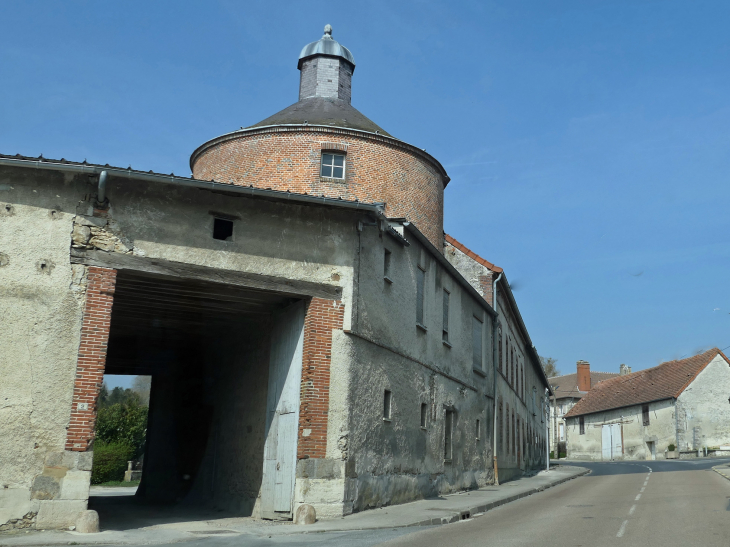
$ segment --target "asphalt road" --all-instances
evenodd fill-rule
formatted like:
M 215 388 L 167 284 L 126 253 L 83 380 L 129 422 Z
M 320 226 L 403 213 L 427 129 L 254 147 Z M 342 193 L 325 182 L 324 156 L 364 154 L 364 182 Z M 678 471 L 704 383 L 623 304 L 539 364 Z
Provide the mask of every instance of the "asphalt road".
M 673 546 L 694 545 L 727 547 L 730 543 L 730 482 L 709 468 L 722 462 L 718 460 L 596 463 L 575 463 L 592 469 L 593 473 L 491 511 L 479 518 L 403 536 L 382 544 L 390 547 L 405 546 L 433 547 L 490 546 L 602 547 L 619 545 L 644 546 Z

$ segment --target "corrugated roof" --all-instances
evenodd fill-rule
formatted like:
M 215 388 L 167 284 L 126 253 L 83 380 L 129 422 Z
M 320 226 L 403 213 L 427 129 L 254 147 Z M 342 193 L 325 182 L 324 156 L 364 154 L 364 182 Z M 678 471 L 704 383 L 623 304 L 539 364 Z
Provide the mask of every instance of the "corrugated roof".
M 578 390 L 577 372 L 570 374 L 553 377 L 548 379 L 557 399 L 564 398 L 573 398 L 580 399 L 588 392 L 582 392 Z M 590 371 L 591 390 L 599 383 L 609 379 L 618 376 L 618 373 L 613 373 Z
M 695 378 L 716 356 L 720 355 L 727 361 L 727 357 L 716 347 L 701 354 L 685 359 L 666 362 L 652 368 L 600 382 L 589 392 L 567 413 L 566 418 L 666 399 L 678 397 Z

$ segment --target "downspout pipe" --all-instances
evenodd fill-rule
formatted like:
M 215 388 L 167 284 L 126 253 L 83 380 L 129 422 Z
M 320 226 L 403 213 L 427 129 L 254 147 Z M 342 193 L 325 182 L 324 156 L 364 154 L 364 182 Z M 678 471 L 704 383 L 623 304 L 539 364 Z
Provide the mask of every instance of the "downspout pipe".
M 501 271 L 499 275 L 493 282 L 492 299 L 493 308 L 496 313 L 493 319 L 493 334 L 492 338 L 493 344 L 493 459 L 494 477 L 495 485 L 499 485 L 498 475 L 497 444 L 497 433 L 498 429 L 497 418 L 497 373 L 498 369 L 497 362 L 499 358 L 497 338 L 498 334 L 498 329 L 499 309 L 497 299 L 497 293 L 498 283 L 501 279 L 503 275 Z
M 98 188 L 97 199 L 97 204 L 104 207 L 106 200 L 106 189 L 108 174 L 107 170 L 102 170 L 99 176 Z

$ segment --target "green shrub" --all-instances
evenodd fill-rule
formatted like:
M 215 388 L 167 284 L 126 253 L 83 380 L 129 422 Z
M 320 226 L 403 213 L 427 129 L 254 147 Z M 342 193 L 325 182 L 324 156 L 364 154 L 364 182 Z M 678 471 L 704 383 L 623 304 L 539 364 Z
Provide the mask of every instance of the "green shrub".
M 127 468 L 127 462 L 132 459 L 135 453 L 135 448 L 124 442 L 116 442 L 108 443 L 97 441 L 94 444 L 91 484 L 98 484 L 110 481 L 122 481 L 124 477 L 124 473 Z
M 96 442 L 109 445 L 113 443 L 123 443 L 133 448 L 133 457 L 140 457 L 143 452 L 147 425 L 148 407 L 141 405 L 137 399 L 131 399 L 121 403 L 116 403 L 99 409 L 96 424 Z
M 669 444 L 668 447 L 668 451 L 674 451 L 675 449 L 675 445 L 673 444 Z
M 554 451 L 551 451 L 549 457 L 551 458 L 549 459 L 554 459 Z
M 559 454 L 559 458 L 565 458 L 567 455 L 567 453 L 565 452 L 560 452 Z

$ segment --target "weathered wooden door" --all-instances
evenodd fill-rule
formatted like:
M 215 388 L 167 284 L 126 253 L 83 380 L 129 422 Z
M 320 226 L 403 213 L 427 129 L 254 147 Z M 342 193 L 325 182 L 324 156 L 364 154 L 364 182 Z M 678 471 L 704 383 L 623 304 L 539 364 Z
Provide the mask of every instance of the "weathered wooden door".
M 601 429 L 602 433 L 602 460 L 611 460 L 611 425 L 602 425 Z
M 623 448 L 621 426 L 621 424 L 611 424 L 612 450 L 611 459 L 615 460 L 616 459 L 622 458 Z
M 288 307 L 275 317 L 272 331 L 270 357 L 267 402 L 267 434 L 264 451 L 264 465 L 261 492 L 261 513 L 263 518 L 278 519 L 291 517 L 295 477 L 300 389 L 302 361 L 304 313 L 304 302 L 299 302 Z

